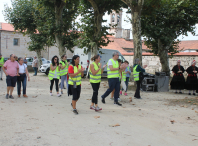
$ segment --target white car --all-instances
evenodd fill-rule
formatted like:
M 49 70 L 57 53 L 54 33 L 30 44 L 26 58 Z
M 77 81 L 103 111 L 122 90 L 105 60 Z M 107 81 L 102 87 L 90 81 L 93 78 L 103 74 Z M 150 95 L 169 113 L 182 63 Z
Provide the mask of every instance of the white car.
M 41 73 L 45 73 L 47 76 L 49 74 L 50 68 L 51 60 L 50 63 L 44 64 L 40 66 L 39 70 Z M 68 61 L 66 62 L 71 63 L 72 59 L 70 58 L 66 60 Z
M 26 57 L 27 62 L 27 66 L 32 66 L 32 63 L 34 59 L 32 57 L 28 57 L 27 59 Z M 49 60 L 44 59 L 46 58 L 42 58 L 42 64 L 47 64 L 52 62 Z

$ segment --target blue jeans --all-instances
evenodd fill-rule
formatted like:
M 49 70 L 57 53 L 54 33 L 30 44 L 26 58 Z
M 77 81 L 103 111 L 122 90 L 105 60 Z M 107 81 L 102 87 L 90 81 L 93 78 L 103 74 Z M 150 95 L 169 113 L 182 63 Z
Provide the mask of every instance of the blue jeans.
M 68 86 L 67 75 L 63 75 L 62 77 L 61 75 L 61 91 L 63 89 L 64 85 L 64 80 L 66 82 L 66 86 L 68 90 Z
M 125 80 L 126 87 L 126 91 L 124 92 L 127 92 L 129 80 L 129 77 L 126 77 L 126 82 Z M 122 92 L 124 90 L 122 87 Z
M 100 97 L 105 98 L 115 89 L 114 98 L 114 102 L 118 102 L 119 95 L 120 85 L 119 78 L 109 78 L 108 81 L 109 87 L 105 93 Z
M 37 75 L 37 71 L 39 69 L 37 67 L 33 67 L 35 74 L 33 75 Z
M 21 95 L 21 84 L 22 82 L 23 90 L 23 95 L 26 94 L 26 85 L 27 79 L 26 74 L 24 78 L 22 81 L 18 81 L 17 79 L 17 91 L 18 95 Z

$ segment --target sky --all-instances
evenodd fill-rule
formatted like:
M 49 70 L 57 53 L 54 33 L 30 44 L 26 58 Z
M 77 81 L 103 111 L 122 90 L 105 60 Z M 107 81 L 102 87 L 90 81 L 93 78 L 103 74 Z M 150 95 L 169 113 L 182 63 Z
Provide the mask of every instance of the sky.
M 122 23 L 122 28 L 125 29 L 130 29 L 131 31 L 131 39 L 132 37 L 132 25 L 129 23 L 124 20 L 127 20 L 127 15 L 128 15 L 129 18 L 130 16 L 130 14 L 128 14 L 124 13 L 126 12 L 126 9 L 123 10 Z M 8 23 L 4 20 L 3 12 L 4 10 L 4 5 L 7 4 L 9 5 L 7 6 L 11 6 L 11 0 L 0 0 L 0 22 Z M 191 33 L 188 33 L 188 36 L 179 36 L 178 39 L 181 40 L 198 40 L 198 36 L 193 36 Z M 108 25 L 110 22 L 110 16 L 108 14 L 104 14 L 106 15 L 102 18 L 107 20 L 107 22 L 105 23 L 102 24 L 104 25 Z M 196 34 L 198 35 L 198 23 L 196 26 Z

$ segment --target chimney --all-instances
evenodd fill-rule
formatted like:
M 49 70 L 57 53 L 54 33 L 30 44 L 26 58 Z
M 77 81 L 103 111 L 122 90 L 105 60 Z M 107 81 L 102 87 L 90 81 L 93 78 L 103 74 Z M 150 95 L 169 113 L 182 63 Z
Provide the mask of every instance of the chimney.
M 126 40 L 130 40 L 130 29 L 123 29 L 123 33 L 122 37 Z

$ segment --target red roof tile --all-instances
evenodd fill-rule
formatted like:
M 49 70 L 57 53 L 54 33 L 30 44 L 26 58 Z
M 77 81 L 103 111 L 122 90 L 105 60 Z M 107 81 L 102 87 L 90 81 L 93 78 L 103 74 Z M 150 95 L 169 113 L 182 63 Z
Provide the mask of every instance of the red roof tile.
M 14 27 L 10 24 L 6 23 L 2 23 L 0 22 L 1 23 L 1 27 L 0 30 L 7 31 L 14 31 Z

